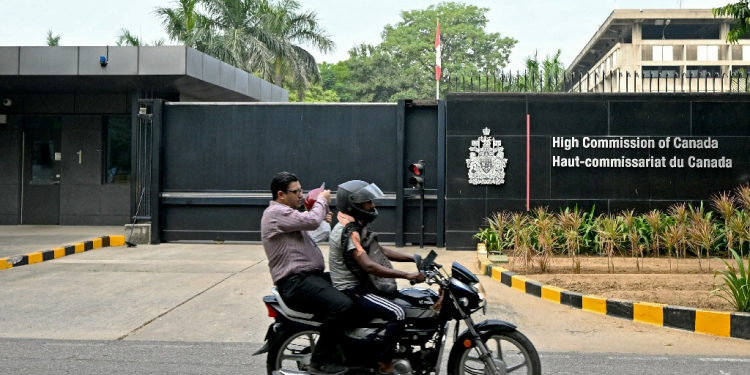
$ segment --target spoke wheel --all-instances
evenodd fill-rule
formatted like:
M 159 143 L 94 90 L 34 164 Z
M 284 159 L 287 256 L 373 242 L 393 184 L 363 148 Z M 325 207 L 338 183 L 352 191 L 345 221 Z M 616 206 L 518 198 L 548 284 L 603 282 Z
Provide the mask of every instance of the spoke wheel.
M 537 352 L 529 340 L 518 331 L 512 332 L 493 332 L 485 342 L 492 357 L 501 374 L 523 374 L 532 375 L 541 374 L 541 365 Z M 449 368 L 450 375 L 492 375 L 491 371 L 486 366 L 477 347 L 466 348 L 462 345 L 453 352 L 457 360 Z
M 291 334 L 276 347 L 269 351 L 267 361 L 267 369 L 269 375 L 274 371 L 281 369 L 285 369 L 306 371 L 310 363 L 311 354 L 314 350 L 319 338 L 319 332 L 310 330 L 295 332 Z

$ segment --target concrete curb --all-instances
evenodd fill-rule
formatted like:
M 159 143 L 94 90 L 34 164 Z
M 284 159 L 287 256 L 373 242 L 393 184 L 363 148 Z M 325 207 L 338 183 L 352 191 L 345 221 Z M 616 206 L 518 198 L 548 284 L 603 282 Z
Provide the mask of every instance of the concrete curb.
M 556 303 L 591 312 L 654 325 L 724 337 L 729 337 L 750 340 L 750 313 L 710 311 L 692 308 L 644 302 L 635 302 L 617 299 L 609 299 L 593 295 L 585 295 L 535 281 L 519 275 L 502 267 L 496 266 L 478 254 L 478 269 L 485 275 L 505 285 L 522 292 Z
M 10 257 L 0 258 L 0 270 L 3 270 L 60 258 L 66 256 L 105 247 L 123 246 L 125 242 L 123 234 L 115 236 L 105 236 L 62 247 Z

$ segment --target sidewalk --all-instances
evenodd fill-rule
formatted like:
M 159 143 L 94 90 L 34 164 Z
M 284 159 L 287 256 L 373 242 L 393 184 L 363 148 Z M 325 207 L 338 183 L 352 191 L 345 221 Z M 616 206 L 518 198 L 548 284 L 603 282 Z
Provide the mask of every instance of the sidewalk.
M 63 246 L 78 242 L 89 240 L 93 238 L 111 235 L 124 235 L 124 226 L 53 226 L 31 225 L 18 225 L 16 226 L 0 226 L 0 258 L 15 256 L 33 252 L 46 250 Z

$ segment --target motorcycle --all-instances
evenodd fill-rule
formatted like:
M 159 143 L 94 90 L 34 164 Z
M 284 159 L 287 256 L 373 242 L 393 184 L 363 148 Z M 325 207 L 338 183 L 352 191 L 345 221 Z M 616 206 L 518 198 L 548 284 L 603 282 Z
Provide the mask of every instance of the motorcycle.
M 440 367 L 451 322 L 455 321 L 453 336 L 454 342 L 449 354 L 447 370 L 448 375 L 501 375 L 512 373 L 541 374 L 541 365 L 538 353 L 529 339 L 516 329 L 515 325 L 501 320 L 491 319 L 475 323 L 471 315 L 486 310 L 486 302 L 478 287 L 479 279 L 458 262 L 453 262 L 450 275 L 435 261 L 437 254 L 432 250 L 424 260 L 417 254 L 415 258 L 418 270 L 426 275 L 425 284 L 439 286 L 440 294 L 431 289 L 412 287 L 400 290 L 393 301 L 404 309 L 406 315 L 404 332 L 398 342 L 394 362 L 394 375 L 440 375 Z M 274 287 L 271 295 L 263 298 L 269 314 L 276 321 L 269 326 L 265 339 L 265 345 L 252 355 L 267 353 L 267 375 L 306 375 L 312 351 L 317 340 L 320 323 L 313 315 L 293 310 L 287 307 Z M 386 321 L 376 319 L 364 323 L 347 332 L 339 346 L 340 361 L 349 368 L 347 374 L 371 374 L 377 372 L 378 364 L 369 353 L 375 353 L 382 340 Z M 459 326 L 462 321 L 466 327 L 459 335 Z

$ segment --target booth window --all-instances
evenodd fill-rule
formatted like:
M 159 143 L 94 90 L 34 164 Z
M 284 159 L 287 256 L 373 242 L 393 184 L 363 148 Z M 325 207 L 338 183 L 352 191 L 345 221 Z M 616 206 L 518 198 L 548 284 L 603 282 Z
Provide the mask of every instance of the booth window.
M 131 178 L 131 118 L 123 116 L 113 116 L 105 118 L 105 141 L 106 161 L 104 177 L 104 183 L 129 183 Z

